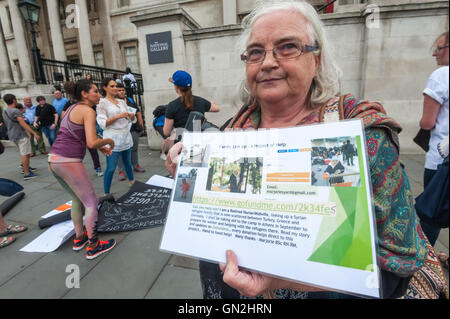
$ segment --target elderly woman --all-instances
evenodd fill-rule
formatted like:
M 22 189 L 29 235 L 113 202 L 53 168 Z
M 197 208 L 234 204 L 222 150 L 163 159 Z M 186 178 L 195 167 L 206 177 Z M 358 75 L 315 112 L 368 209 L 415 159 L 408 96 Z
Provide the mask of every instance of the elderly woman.
M 243 20 L 244 31 L 242 37 L 245 48 L 242 59 L 246 64 L 246 80 L 243 88 L 245 104 L 228 125 L 228 129 L 241 129 L 278 128 L 312 124 L 322 122 L 323 114 L 336 108 L 338 102 L 340 73 L 330 54 L 322 22 L 312 6 L 304 2 L 291 1 L 264 2 Z M 388 117 L 380 104 L 359 100 L 349 93 L 341 99 L 343 109 L 340 115 L 346 119 L 356 118 L 364 121 L 377 223 L 378 241 L 378 260 L 382 270 L 382 287 L 385 298 L 395 298 L 403 295 L 411 277 L 424 263 L 428 252 L 426 240 L 413 207 L 413 198 L 406 175 L 399 162 L 398 134 L 401 129 L 395 121 Z M 240 269 L 237 257 L 233 251 L 226 251 L 226 266 L 200 262 L 200 274 L 205 298 L 238 298 L 243 295 L 253 297 L 274 293 L 277 298 L 305 298 L 308 294 L 313 295 L 317 288 Z M 170 152 L 165 166 L 174 171 L 177 153 L 181 151 L 182 145 L 176 144 Z M 322 297 L 335 297 L 330 293 L 320 292 Z

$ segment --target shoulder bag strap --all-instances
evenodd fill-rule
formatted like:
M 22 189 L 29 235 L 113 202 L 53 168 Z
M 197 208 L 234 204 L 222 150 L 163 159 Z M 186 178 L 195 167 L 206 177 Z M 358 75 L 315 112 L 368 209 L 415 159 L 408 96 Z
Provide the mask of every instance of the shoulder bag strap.
M 345 95 L 343 95 L 338 98 L 335 98 L 328 102 L 324 105 L 321 108 L 320 113 L 319 122 L 322 123 L 336 122 L 345 119 L 344 112 L 344 103 Z

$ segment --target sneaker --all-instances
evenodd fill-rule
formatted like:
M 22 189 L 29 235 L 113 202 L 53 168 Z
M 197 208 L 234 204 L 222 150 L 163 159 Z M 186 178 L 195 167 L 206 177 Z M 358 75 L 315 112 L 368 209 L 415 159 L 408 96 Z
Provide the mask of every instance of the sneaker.
M 36 178 L 38 175 L 37 175 L 32 172 L 28 173 L 30 174 L 24 175 L 24 180 L 28 180 Z
M 101 168 L 97 168 L 99 169 L 96 169 L 96 173 L 98 177 L 104 176 L 103 175 L 103 173 Z
M 134 172 L 140 173 L 144 173 L 145 172 L 145 168 L 144 170 L 139 164 L 134 168 Z
M 30 166 L 29 167 L 30 172 L 33 172 L 37 170 L 37 169 Z M 20 163 L 20 168 L 23 175 L 24 172 L 23 165 L 21 164 Z
M 86 232 L 85 231 L 83 238 L 81 239 L 77 239 L 75 238 L 73 242 L 73 250 L 75 251 L 79 251 L 83 249 L 86 245 L 88 242 L 88 236 Z
M 91 260 L 112 249 L 115 247 L 116 243 L 114 239 L 111 239 L 107 241 L 103 241 L 97 240 L 97 245 L 93 248 L 88 245 L 86 249 L 86 258 L 90 260 Z
M 165 161 L 167 157 L 166 154 L 162 153 L 160 156 L 160 159 Z
M 126 178 L 124 172 L 119 172 L 119 181 L 124 181 Z

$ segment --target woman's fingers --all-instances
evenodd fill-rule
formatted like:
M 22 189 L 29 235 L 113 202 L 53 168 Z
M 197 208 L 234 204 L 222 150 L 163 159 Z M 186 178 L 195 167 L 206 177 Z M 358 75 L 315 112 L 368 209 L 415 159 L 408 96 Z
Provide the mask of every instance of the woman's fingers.
M 176 171 L 177 164 L 179 159 L 179 155 L 183 149 L 183 144 L 180 142 L 176 144 L 169 150 L 167 158 L 166 159 L 165 165 L 171 176 L 174 176 Z
M 226 253 L 227 262 L 226 265 L 220 265 L 223 273 L 223 281 L 230 286 L 239 291 L 240 294 L 251 297 L 255 297 L 263 293 L 267 288 L 266 286 L 267 282 L 264 277 L 256 273 L 244 270 L 240 270 L 238 264 L 238 260 L 236 255 L 233 251 L 229 250 Z

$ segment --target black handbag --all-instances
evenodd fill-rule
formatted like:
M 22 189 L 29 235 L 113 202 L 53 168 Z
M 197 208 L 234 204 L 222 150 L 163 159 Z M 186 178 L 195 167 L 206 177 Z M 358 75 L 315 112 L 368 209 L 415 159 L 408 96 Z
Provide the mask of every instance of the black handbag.
M 5 148 L 2 142 L 0 140 L 0 154 L 4 153 Z
M 416 136 L 414 137 L 413 141 L 426 152 L 428 152 L 429 148 L 429 143 L 431 135 L 431 131 L 429 130 L 420 129 Z
M 438 166 L 438 169 L 429 183 L 422 193 L 416 199 L 415 209 L 420 219 L 426 222 L 440 227 L 441 228 L 447 228 L 449 225 L 449 158 L 448 155 L 442 164 Z

